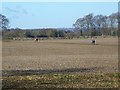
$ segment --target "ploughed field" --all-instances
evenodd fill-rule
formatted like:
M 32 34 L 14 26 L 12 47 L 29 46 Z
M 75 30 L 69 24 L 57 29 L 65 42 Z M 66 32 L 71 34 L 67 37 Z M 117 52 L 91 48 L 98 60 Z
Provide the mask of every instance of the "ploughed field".
M 69 88 L 73 86 L 76 88 L 85 87 L 117 87 L 117 81 L 116 74 L 118 70 L 118 41 L 117 37 L 110 37 L 108 38 L 98 38 L 96 39 L 97 43 L 96 45 L 92 45 L 91 43 L 91 39 L 75 39 L 67 40 L 69 39 L 53 40 L 41 40 L 37 42 L 31 40 L 25 41 L 3 41 L 2 44 L 2 61 L 3 81 L 3 87 L 6 88 L 12 88 L 13 85 L 17 83 L 19 88 L 25 88 L 25 85 L 22 86 L 23 80 L 25 84 L 27 81 L 31 83 L 26 84 L 26 88 L 31 88 L 36 87 L 41 88 L 51 88 L 49 87 L 56 88 Z M 92 84 L 88 84 L 89 81 L 95 83 L 99 81 L 99 78 L 104 83 L 98 83 L 94 85 Z M 109 84 L 109 83 L 111 79 L 112 84 Z M 110 77 L 112 76 L 110 75 L 114 76 L 116 77 Z M 32 83 L 32 86 L 29 84 Z M 94 79 L 96 80 L 98 81 L 94 81 Z M 72 81 L 68 80 L 73 80 L 73 83 Z M 7 83 L 11 83 L 10 85 Z M 100 78 L 103 77 L 102 79 Z M 34 81 L 37 80 L 39 81 Z M 106 80 L 105 82 L 103 81 Z M 36 82 L 37 84 L 34 83 Z M 52 84 L 49 83 L 51 82 Z

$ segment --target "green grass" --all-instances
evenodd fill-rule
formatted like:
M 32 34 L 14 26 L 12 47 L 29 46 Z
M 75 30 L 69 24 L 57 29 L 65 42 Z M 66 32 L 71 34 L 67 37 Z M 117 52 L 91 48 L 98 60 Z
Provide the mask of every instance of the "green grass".
M 116 73 L 102 74 L 104 73 L 96 73 L 92 74 L 47 74 L 39 75 L 23 76 L 15 76 L 3 77 L 3 88 L 12 88 L 10 89 L 17 88 L 117 88 L 118 86 L 118 79 L 120 75 L 120 74 Z

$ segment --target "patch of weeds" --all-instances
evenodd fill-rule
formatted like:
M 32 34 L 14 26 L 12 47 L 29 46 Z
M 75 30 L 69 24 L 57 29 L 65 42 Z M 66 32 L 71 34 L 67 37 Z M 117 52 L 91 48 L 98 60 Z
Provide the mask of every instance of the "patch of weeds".
M 3 77 L 3 88 L 16 88 L 14 87 L 23 88 L 82 88 L 80 87 L 84 88 L 86 87 L 88 88 L 92 88 L 90 87 L 94 88 L 99 87 L 104 88 L 108 87 L 109 88 L 114 88 L 118 87 L 118 77 L 120 74 L 116 73 L 103 74 L 99 74 L 95 73 L 93 74 L 48 74 L 38 75 L 22 76 L 15 76 Z

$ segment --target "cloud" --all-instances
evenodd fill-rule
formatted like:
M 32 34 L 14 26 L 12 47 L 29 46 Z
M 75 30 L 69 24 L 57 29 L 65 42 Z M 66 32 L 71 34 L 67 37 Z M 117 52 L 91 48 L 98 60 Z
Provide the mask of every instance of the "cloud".
M 5 7 L 6 12 L 9 14 L 9 19 L 13 19 L 12 20 L 16 19 L 21 18 L 22 15 L 23 17 L 26 16 L 33 16 L 34 18 L 35 15 L 31 13 L 28 13 L 28 12 L 24 7 L 20 6 L 16 6 L 14 7 Z
M 14 9 L 12 9 L 8 7 L 4 8 L 10 12 L 15 13 L 19 13 L 19 11 Z
M 26 11 L 23 7 L 19 6 L 17 6 L 13 8 L 11 7 L 5 7 L 5 9 L 7 12 L 8 14 L 9 12 L 9 19 L 11 20 L 12 19 L 16 19 L 20 18 L 21 15 L 28 15 L 27 9 Z
M 20 8 L 16 7 L 16 9 L 13 9 L 9 7 L 4 8 L 8 11 L 12 13 L 19 14 L 28 14 L 27 10 L 23 9 L 25 8 L 19 7 Z

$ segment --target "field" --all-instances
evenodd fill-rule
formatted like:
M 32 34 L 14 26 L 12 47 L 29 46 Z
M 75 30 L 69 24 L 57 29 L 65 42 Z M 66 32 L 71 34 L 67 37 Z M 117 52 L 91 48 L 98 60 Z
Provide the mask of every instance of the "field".
M 107 38 L 97 38 L 97 44 L 93 45 L 90 43 L 91 39 L 75 39 L 67 40 L 69 39 L 63 40 L 42 40 L 38 42 L 32 41 L 3 41 L 2 44 L 2 52 L 3 56 L 2 58 L 3 84 L 3 88 L 72 88 L 95 87 L 118 87 L 118 73 L 117 75 L 118 67 L 118 41 L 117 37 L 111 37 Z

